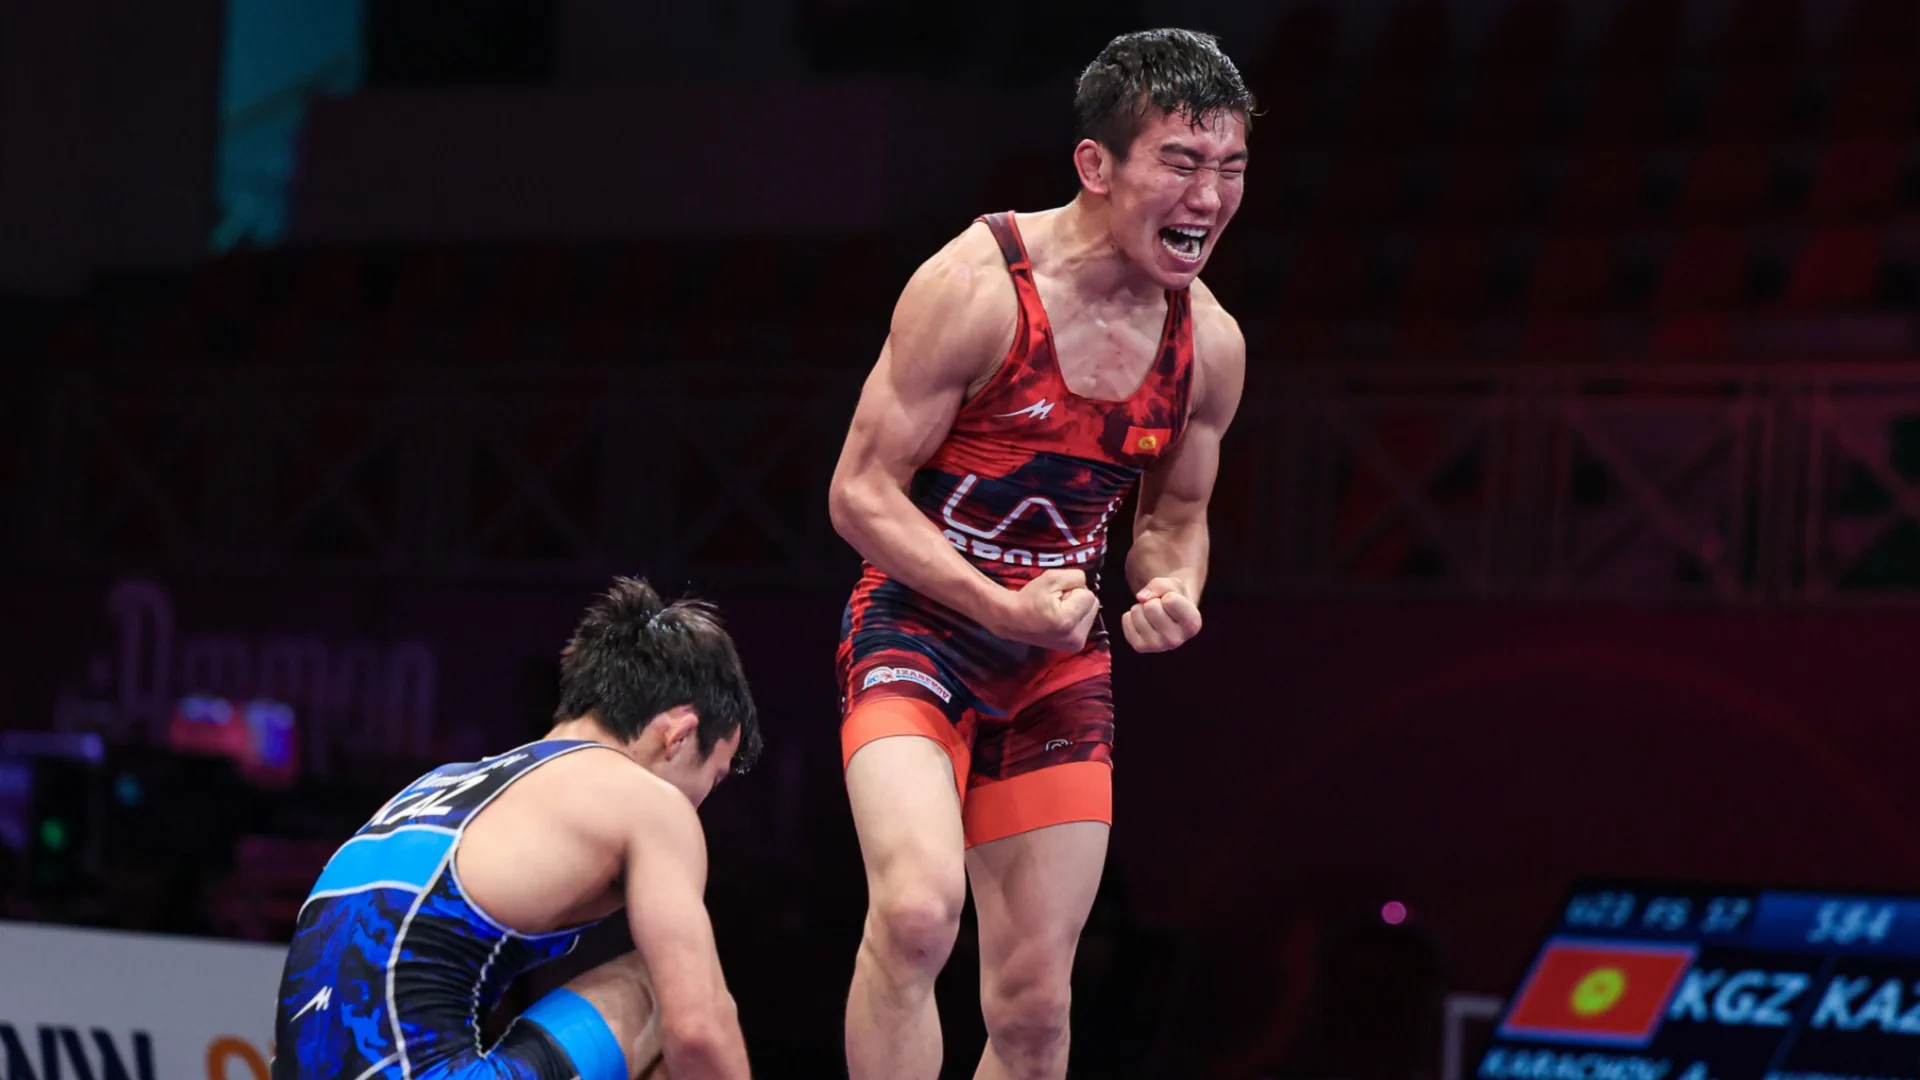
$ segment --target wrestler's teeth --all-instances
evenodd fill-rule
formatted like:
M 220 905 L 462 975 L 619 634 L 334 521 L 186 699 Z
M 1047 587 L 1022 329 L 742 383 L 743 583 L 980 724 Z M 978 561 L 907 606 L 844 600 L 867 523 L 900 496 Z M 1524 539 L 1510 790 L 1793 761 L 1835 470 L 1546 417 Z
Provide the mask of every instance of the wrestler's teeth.
M 1175 254 L 1187 259 L 1198 258 L 1208 231 L 1204 228 L 1180 226 L 1173 226 L 1162 230 L 1161 237 L 1163 243 Z

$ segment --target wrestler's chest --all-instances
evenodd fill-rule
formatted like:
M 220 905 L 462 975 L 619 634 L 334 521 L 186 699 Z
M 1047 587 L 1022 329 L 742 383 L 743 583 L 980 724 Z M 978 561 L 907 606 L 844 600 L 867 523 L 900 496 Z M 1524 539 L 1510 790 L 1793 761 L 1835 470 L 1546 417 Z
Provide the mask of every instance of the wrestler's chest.
M 1068 390 L 1083 398 L 1112 401 L 1130 397 L 1143 383 L 1156 364 L 1165 320 L 1165 310 L 1109 310 L 1082 308 L 1063 301 L 1047 304 L 1055 365 Z
M 1062 381 L 1068 390 L 1080 397 L 1098 401 L 1119 401 L 1130 397 L 1139 389 L 1154 367 L 1157 341 L 1095 329 L 1083 332 L 1055 332 L 1056 364 Z

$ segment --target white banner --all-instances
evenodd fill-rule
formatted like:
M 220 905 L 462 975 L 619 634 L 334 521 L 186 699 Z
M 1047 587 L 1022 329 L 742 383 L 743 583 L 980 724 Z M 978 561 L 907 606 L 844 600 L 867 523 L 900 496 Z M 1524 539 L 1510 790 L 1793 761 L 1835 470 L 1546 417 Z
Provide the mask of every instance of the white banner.
M 276 997 L 285 956 L 284 947 L 0 922 L 0 1080 L 267 1080 Z

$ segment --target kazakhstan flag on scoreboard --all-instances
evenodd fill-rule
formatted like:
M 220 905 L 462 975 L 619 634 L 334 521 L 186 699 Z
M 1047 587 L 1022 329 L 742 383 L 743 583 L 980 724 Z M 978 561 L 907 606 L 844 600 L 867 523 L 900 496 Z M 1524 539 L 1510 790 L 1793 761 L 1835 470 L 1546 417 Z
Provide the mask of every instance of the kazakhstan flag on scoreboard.
M 1685 946 L 1554 939 L 1547 944 L 1521 988 L 1501 1028 L 1502 1037 L 1592 1044 L 1645 1045 L 1651 1038 L 1676 987 L 1695 957 L 1695 947 Z

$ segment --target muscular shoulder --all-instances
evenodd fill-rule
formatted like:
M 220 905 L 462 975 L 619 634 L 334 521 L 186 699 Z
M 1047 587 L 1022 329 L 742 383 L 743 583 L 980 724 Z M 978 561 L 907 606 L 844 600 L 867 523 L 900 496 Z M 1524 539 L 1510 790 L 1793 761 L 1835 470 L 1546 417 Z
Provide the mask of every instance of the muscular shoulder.
M 1010 348 L 1017 319 L 1017 298 L 998 244 L 985 224 L 976 222 L 920 265 L 903 290 L 893 314 L 889 341 L 895 353 L 971 378 L 983 371 L 990 371 Z
M 1191 287 L 1191 302 L 1195 348 L 1195 409 L 1230 414 L 1237 405 L 1245 379 L 1246 349 L 1244 336 L 1236 320 L 1201 281 L 1195 280 Z
M 690 821 L 698 832 L 698 817 L 683 794 L 620 752 L 595 748 L 566 755 L 535 771 L 529 779 L 546 773 L 540 794 L 549 811 L 567 830 L 590 838 L 611 849 L 621 849 L 630 841 L 636 829 L 656 828 L 681 829 Z

